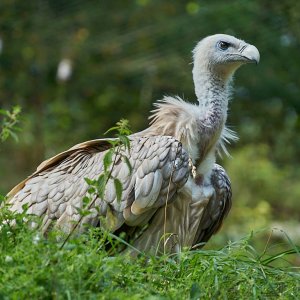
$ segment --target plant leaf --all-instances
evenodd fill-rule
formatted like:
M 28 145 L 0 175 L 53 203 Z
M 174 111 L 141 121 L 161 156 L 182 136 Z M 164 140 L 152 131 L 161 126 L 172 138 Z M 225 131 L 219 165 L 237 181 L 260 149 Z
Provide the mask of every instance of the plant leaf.
M 83 203 L 83 208 L 86 208 L 89 204 L 91 200 L 89 197 L 85 196 L 82 201 Z
M 124 135 L 120 135 L 119 138 L 121 142 L 125 147 L 125 148 L 129 150 L 130 148 L 130 141 L 128 137 Z
M 114 183 L 117 199 L 118 203 L 119 202 L 121 201 L 123 188 L 121 181 L 117 178 L 114 178 Z
M 191 300 L 195 300 L 200 299 L 201 295 L 201 291 L 200 287 L 198 283 L 193 283 L 190 290 L 190 298 Z
M 99 197 L 103 199 L 104 196 L 105 188 L 107 181 L 107 176 L 105 174 L 101 174 L 98 179 L 97 182 L 96 189 L 97 187 L 97 192 L 99 196 Z
M 94 185 L 95 184 L 95 180 L 90 179 L 88 178 L 84 178 L 84 179 L 88 185 Z
M 112 131 L 116 131 L 114 130 L 118 131 L 119 127 L 120 126 L 115 126 L 110 128 L 103 134 L 105 135 L 110 132 Z
M 114 153 L 113 148 L 111 149 L 109 149 L 106 153 L 103 159 L 104 171 L 107 172 L 108 170 L 108 169 L 112 163 L 112 157 Z

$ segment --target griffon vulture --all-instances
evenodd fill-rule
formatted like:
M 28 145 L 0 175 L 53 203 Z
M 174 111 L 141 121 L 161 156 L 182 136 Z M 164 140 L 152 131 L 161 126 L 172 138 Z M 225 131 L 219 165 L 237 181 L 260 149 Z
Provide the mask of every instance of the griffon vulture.
M 74 226 L 74 221 L 81 224 L 75 229 L 81 231 L 87 227 L 82 224 L 87 223 L 93 226 L 104 226 L 114 233 L 124 231 L 129 237 L 133 246 L 141 251 L 156 253 L 176 253 L 184 247 L 190 248 L 200 246 L 207 241 L 220 227 L 224 218 L 231 208 L 231 188 L 230 181 L 224 169 L 216 163 L 217 152 L 226 151 L 225 144 L 236 139 L 236 134 L 226 127 L 228 103 L 231 93 L 232 76 L 241 65 L 259 62 L 259 53 L 256 47 L 232 36 L 221 34 L 216 34 L 202 39 L 193 50 L 193 77 L 197 99 L 197 104 L 192 104 L 184 101 L 178 97 L 166 97 L 157 102 L 151 118 L 150 126 L 143 131 L 130 136 L 130 150 L 125 150 L 114 157 L 115 163 L 111 175 L 117 177 L 122 184 L 122 200 L 118 201 L 113 180 L 108 180 L 103 199 L 96 196 L 90 214 L 82 218 L 77 209 L 82 207 L 84 198 L 89 187 L 84 178 L 97 179 L 103 171 L 103 157 L 111 145 L 106 138 L 84 142 L 43 162 L 34 173 L 11 190 L 8 195 L 8 201 L 13 211 L 21 212 L 24 204 L 28 205 L 27 213 L 38 215 L 42 218 L 42 230 L 47 233 L 54 225 L 69 233 Z M 121 154 L 126 155 L 132 167 L 131 173 Z

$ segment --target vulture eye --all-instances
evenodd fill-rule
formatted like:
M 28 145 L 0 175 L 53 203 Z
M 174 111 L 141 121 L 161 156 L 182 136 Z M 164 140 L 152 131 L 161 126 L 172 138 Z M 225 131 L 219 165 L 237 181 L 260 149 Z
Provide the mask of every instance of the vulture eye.
M 221 40 L 218 44 L 219 49 L 223 50 L 224 51 L 228 49 L 230 45 L 230 43 L 222 41 Z

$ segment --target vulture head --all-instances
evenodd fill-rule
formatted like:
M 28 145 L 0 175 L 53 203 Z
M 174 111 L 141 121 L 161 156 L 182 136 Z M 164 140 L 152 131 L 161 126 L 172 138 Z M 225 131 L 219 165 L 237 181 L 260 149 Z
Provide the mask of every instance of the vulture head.
M 249 63 L 259 63 L 260 55 L 258 49 L 254 46 L 232 36 L 223 34 L 214 34 L 216 35 L 209 36 L 201 40 L 197 45 L 193 51 L 194 64 L 193 73 L 195 82 L 199 76 L 203 77 L 204 75 L 220 79 L 226 81 L 230 79 L 234 73 L 241 65 Z

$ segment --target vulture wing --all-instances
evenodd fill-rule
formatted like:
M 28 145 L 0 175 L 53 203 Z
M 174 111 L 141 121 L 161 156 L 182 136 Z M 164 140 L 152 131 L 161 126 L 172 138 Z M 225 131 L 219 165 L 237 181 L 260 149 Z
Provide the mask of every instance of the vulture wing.
M 215 191 L 208 203 L 202 217 L 194 240 L 193 245 L 201 244 L 206 242 L 210 239 L 212 235 L 216 233 L 221 227 L 224 219 L 230 211 L 232 203 L 231 199 L 232 197 L 232 193 L 230 180 L 227 174 L 223 168 L 219 165 L 215 164 L 211 177 L 211 182 L 213 187 Z
M 164 205 L 166 201 L 171 202 L 176 191 L 184 185 L 189 176 L 188 155 L 180 143 L 172 137 L 164 136 L 156 136 L 152 137 L 131 137 L 131 145 L 129 150 L 124 149 L 113 157 L 115 163 L 111 174 L 112 178 L 108 180 L 105 190 L 104 199 L 97 198 L 90 214 L 82 219 L 80 223 L 88 223 L 95 225 L 107 226 L 110 230 L 115 231 L 124 224 L 131 226 L 138 226 L 146 224 L 158 208 Z M 81 220 L 78 209 L 83 207 L 83 198 L 87 195 L 89 187 L 84 178 L 97 179 L 103 171 L 103 158 L 111 145 L 108 140 L 92 140 L 75 146 L 68 150 L 42 163 L 35 173 L 15 187 L 8 195 L 9 202 L 13 211 L 21 212 L 23 204 L 27 204 L 29 213 L 43 217 L 43 232 L 47 231 L 53 225 L 60 227 L 67 232 L 71 230 L 73 222 Z M 122 184 L 122 199 L 118 202 L 113 178 L 118 178 Z M 123 158 L 126 155 L 132 167 L 132 173 Z
M 134 241 L 134 247 L 147 252 L 160 253 L 169 253 L 180 252 L 183 247 L 192 248 L 202 247 L 221 226 L 223 220 L 226 216 L 231 208 L 231 190 L 229 178 L 221 166 L 215 164 L 212 173 L 209 186 L 203 186 L 201 182 L 199 185 L 190 178 L 183 189 L 174 197 L 174 201 L 166 207 L 162 207 L 157 210 L 145 232 Z M 209 196 L 202 193 L 205 190 L 209 191 Z

